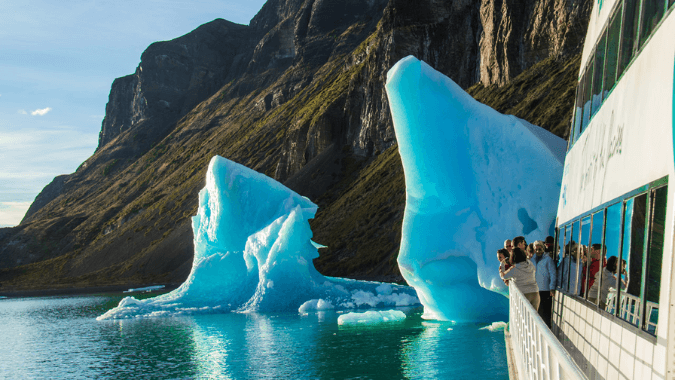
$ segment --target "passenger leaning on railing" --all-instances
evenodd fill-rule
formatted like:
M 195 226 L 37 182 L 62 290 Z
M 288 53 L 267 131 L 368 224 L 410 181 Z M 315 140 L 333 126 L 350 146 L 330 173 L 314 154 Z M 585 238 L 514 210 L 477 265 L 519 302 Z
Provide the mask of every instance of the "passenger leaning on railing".
M 512 267 L 510 260 L 510 254 L 508 250 L 506 249 L 499 249 L 497 252 L 497 258 L 500 263 L 499 270 L 500 272 L 504 272 L 510 268 Z M 508 285 L 508 281 L 507 280 L 503 280 L 506 285 Z
M 528 260 L 524 251 L 520 248 L 518 248 L 519 243 L 517 239 L 522 238 L 522 244 L 526 244 L 523 237 L 514 238 L 514 248 L 511 256 L 513 265 L 512 267 L 505 271 L 500 269 L 500 276 L 505 280 L 513 280 L 518 288 L 523 294 L 527 300 L 531 303 L 535 310 L 538 310 L 540 301 L 539 288 L 538 288 L 535 275 L 536 271 L 535 266 Z

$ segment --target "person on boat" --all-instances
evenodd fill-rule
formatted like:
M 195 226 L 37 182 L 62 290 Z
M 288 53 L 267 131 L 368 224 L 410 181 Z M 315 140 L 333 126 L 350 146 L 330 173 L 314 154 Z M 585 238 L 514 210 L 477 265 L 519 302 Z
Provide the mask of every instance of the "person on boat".
M 545 240 L 544 243 L 545 249 L 545 253 L 550 256 L 553 260 L 554 262 L 556 261 L 555 254 L 554 239 L 552 236 L 548 236 Z
M 499 271 L 502 272 L 507 270 L 512 267 L 510 255 L 507 249 L 499 249 L 497 252 L 497 256 L 499 263 L 500 261 Z M 506 285 L 508 285 L 508 281 L 507 280 L 503 280 Z
M 522 250 L 525 253 L 527 249 L 527 244 L 524 237 L 522 236 L 518 236 L 513 239 L 512 243 L 513 249 L 518 248 Z
M 588 293 L 588 300 L 593 303 L 597 304 L 599 296 L 599 307 L 605 309 L 606 305 L 606 301 L 610 288 L 616 288 L 618 280 L 617 279 L 616 274 L 618 270 L 618 258 L 615 256 L 611 256 L 607 261 L 607 265 L 602 269 L 604 270 L 596 272 L 595 280 Z M 622 289 L 627 285 L 622 279 Z
M 505 271 L 500 271 L 500 276 L 505 280 L 513 280 L 518 288 L 535 309 L 538 310 L 540 302 L 539 287 L 538 289 L 536 278 L 536 270 L 534 264 L 528 260 L 524 251 L 520 248 L 514 247 L 512 256 L 513 266 L 509 269 Z
M 573 241 L 565 247 L 565 256 L 561 261 L 557 269 L 558 273 L 558 285 L 565 292 L 577 295 L 581 293 L 582 264 L 579 258 L 581 251 L 581 247 L 576 244 L 577 243 Z
M 527 252 L 526 250 L 527 258 L 531 260 L 535 254 L 534 243 L 530 243 L 527 247 Z
M 504 250 L 505 248 L 508 252 L 510 257 L 513 247 L 512 242 L 511 240 L 507 239 L 504 243 Z
M 512 266 L 510 260 L 510 256 L 509 252 L 505 249 L 499 249 L 497 252 L 497 256 L 498 260 L 500 263 L 500 268 L 504 266 L 504 270 L 507 270 Z
M 557 273 L 555 264 L 553 260 L 545 251 L 544 243 L 540 241 L 533 242 L 535 254 L 531 260 L 536 269 L 536 281 L 539 289 L 540 301 L 538 312 L 543 321 L 551 328 L 552 306 L 552 302 L 554 295 L 557 277 Z
M 591 244 L 590 253 L 591 262 L 589 268 L 589 280 L 587 284 L 586 277 L 586 269 L 585 266 L 583 270 L 582 281 L 582 294 L 589 290 L 594 283 L 596 274 L 597 274 L 600 268 L 600 258 L 602 257 L 602 253 L 603 249 L 601 244 Z

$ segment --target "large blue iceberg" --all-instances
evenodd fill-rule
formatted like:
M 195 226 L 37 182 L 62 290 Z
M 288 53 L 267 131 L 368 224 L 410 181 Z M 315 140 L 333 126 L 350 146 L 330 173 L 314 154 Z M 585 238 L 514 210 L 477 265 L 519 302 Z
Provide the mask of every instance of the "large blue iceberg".
M 565 141 L 540 128 L 513 116 L 504 115 L 476 101 L 451 80 L 426 64 L 411 56 L 401 60 L 388 72 L 386 87 L 391 109 L 398 146 L 404 169 L 407 197 L 398 262 L 403 276 L 410 285 L 414 286 L 423 305 L 425 318 L 463 322 L 506 320 L 508 311 L 507 289 L 499 277 L 496 250 L 503 247 L 503 240 L 523 235 L 530 241 L 544 238 L 553 232 L 565 150 Z
M 363 307 L 406 306 L 419 304 L 414 289 L 404 286 L 326 277 L 317 272 L 311 260 L 318 257 L 317 244 L 311 241 L 312 233 L 308 220 L 313 218 L 317 210 L 316 205 L 271 178 L 221 157 L 217 156 L 211 160 L 208 168 L 205 188 L 199 193 L 199 210 L 192 220 L 195 252 L 192 270 L 188 278 L 180 287 L 169 293 L 153 298 L 141 300 L 131 297 L 124 298 L 117 307 L 100 316 L 98 320 L 221 312 L 256 312 L 309 311 L 329 308 L 348 309 Z

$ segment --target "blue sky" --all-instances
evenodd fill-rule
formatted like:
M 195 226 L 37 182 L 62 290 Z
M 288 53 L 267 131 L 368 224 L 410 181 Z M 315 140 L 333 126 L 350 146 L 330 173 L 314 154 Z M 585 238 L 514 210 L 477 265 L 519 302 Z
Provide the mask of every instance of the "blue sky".
M 55 176 L 72 172 L 95 151 L 111 85 L 115 78 L 134 73 L 142 53 L 152 42 L 173 39 L 189 32 L 204 23 L 220 18 L 246 25 L 263 5 L 265 0 L 194 0 L 188 1 L 130 0 L 66 0 L 59 2 L 48 0 L 0 0 L 0 12 L 3 16 L 0 25 L 0 228 L 18 224 L 35 197 Z

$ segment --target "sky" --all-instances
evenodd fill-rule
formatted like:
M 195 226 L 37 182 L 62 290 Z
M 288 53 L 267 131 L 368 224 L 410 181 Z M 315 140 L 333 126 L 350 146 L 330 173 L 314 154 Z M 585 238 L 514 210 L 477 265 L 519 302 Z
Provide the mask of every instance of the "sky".
M 2 0 L 0 4 L 0 12 L 3 16 L 0 25 L 0 228 L 17 225 L 38 193 L 58 175 L 71 173 L 95 151 L 109 93 L 113 79 L 134 73 L 143 51 L 153 42 L 173 39 L 192 31 L 200 25 L 218 18 L 247 25 L 266 0 L 85 0 L 66 0 L 57 2 L 50 0 Z

